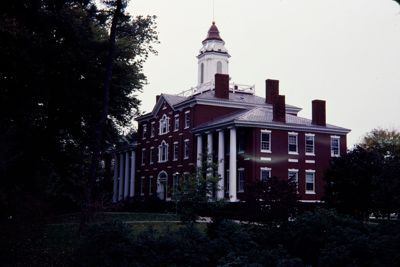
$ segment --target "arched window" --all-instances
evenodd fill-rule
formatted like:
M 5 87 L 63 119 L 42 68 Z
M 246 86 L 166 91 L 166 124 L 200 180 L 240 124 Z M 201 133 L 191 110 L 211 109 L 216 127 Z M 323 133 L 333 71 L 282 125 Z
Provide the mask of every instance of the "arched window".
M 219 60 L 217 63 L 217 73 L 220 74 L 222 73 L 222 64 Z
M 201 84 L 204 83 L 204 63 L 201 63 L 200 70 L 200 82 Z
M 159 123 L 159 133 L 160 135 L 165 134 L 169 132 L 169 117 L 165 116 L 167 115 L 165 113 L 160 120 Z
M 163 140 L 159 146 L 159 162 L 164 162 L 168 161 L 168 144 Z
M 157 181 L 157 194 L 158 198 L 162 200 L 166 200 L 167 196 L 167 192 L 168 176 L 166 172 L 165 171 L 161 171 L 158 176 Z

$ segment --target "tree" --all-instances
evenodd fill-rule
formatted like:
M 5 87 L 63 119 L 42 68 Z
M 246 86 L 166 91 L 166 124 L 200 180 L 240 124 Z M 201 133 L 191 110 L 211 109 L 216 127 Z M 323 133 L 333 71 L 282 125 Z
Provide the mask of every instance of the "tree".
M 260 181 L 252 184 L 246 187 L 246 191 L 244 199 L 245 203 L 245 209 L 248 219 L 265 223 L 271 223 L 285 221 L 290 217 L 294 217 L 296 213 L 298 199 L 297 188 L 297 184 L 293 179 L 285 180 L 276 177 L 272 177 L 264 181 Z
M 372 212 L 380 216 L 386 216 L 390 219 L 390 213 L 399 212 L 400 199 L 400 135 L 397 131 L 379 130 L 372 130 L 364 139 L 362 143 L 347 154 L 342 157 L 333 160 L 330 168 L 326 174 L 327 186 L 327 193 L 326 198 L 327 204 L 338 209 L 338 211 L 354 215 L 360 218 L 367 218 Z
M 40 213 L 48 203 L 56 205 L 58 209 L 63 209 L 60 203 L 73 203 L 76 209 L 84 200 L 84 190 L 87 185 L 91 158 L 95 144 L 93 140 L 93 133 L 103 108 L 103 94 L 106 58 L 109 53 L 109 25 L 112 14 L 107 8 L 99 10 L 94 1 L 84 0 L 15 0 L 0 8 L 0 55 L 2 59 L 0 64 L 0 144 L 2 148 L 0 152 L 0 175 L 3 181 L 0 190 L 0 210 L 7 216 L 21 214 L 24 209 L 29 216 Z M 113 144 L 119 135 L 119 129 L 130 124 L 132 119 L 139 111 L 139 101 L 134 96 L 134 92 L 141 89 L 146 80 L 142 67 L 149 53 L 155 52 L 152 45 L 157 39 L 153 17 L 132 17 L 124 13 L 117 26 L 113 72 L 110 87 L 109 110 L 100 151 Z M 103 178 L 100 173 L 96 179 L 96 187 L 99 187 Z

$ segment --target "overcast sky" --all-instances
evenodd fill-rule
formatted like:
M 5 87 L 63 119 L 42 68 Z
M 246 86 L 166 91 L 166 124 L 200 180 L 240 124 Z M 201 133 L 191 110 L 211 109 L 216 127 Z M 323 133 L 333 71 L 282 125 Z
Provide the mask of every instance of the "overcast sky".
M 400 6 L 391 0 L 215 0 L 215 20 L 221 35 L 231 56 L 229 73 L 234 83 L 256 85 L 256 95 L 265 96 L 265 78 L 280 79 L 280 93 L 286 95 L 286 103 L 304 108 L 298 115 L 311 119 L 311 102 L 314 98 L 327 100 L 327 123 L 352 129 L 348 137 L 349 148 L 360 140 L 365 133 L 376 127 L 393 128 L 400 129 Z M 196 57 L 213 19 L 213 0 L 132 0 L 128 9 L 132 15 L 156 15 L 160 42 L 156 47 L 159 52 L 157 56 L 151 56 L 145 64 L 144 71 L 148 79 L 148 84 L 139 96 L 142 101 L 142 111 L 149 112 L 155 103 L 156 95 L 162 93 L 174 94 L 197 85 L 197 61 Z

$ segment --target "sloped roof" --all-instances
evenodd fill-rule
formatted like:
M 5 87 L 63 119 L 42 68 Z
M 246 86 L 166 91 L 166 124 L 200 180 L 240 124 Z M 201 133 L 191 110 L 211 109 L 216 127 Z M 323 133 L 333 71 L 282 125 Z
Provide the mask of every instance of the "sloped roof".
M 215 24 L 215 23 L 213 20 L 211 27 L 209 28 L 207 36 L 205 40 L 202 41 L 204 42 L 208 40 L 216 40 L 223 41 L 221 37 L 220 36 L 218 28 Z
M 196 132 L 221 126 L 230 124 L 235 125 L 259 126 L 269 127 L 274 126 L 281 128 L 305 129 L 303 130 L 311 129 L 315 131 L 329 132 L 346 133 L 351 131 L 348 129 L 329 124 L 325 126 L 320 126 L 312 124 L 312 120 L 308 119 L 289 114 L 286 114 L 286 123 L 273 121 L 273 113 L 272 109 L 263 107 L 257 107 L 252 109 L 236 112 L 213 121 L 205 123 L 197 127 L 192 131 Z

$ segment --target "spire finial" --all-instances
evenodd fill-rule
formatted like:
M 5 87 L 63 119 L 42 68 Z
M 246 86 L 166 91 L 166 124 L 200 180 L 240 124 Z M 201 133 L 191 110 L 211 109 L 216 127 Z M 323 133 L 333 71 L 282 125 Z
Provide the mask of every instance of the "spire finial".
M 215 24 L 215 0 L 213 0 L 213 24 Z

